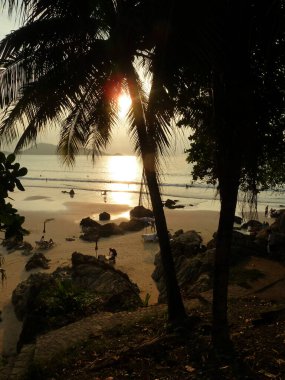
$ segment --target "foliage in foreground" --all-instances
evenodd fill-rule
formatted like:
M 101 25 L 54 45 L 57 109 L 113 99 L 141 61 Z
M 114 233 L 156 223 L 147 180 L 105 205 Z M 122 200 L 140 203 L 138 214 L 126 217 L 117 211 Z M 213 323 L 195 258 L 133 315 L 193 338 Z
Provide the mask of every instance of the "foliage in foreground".
M 17 210 L 13 207 L 11 203 L 6 201 L 7 197 L 11 199 L 9 196 L 9 192 L 14 192 L 15 188 L 21 191 L 24 191 L 24 188 L 20 182 L 19 177 L 24 177 L 27 173 L 27 169 L 24 167 L 21 168 L 19 163 L 14 162 L 16 158 L 14 154 L 10 154 L 6 157 L 4 153 L 0 152 L 0 231 L 5 231 L 5 238 L 7 239 L 13 237 L 20 241 L 23 239 L 23 235 L 27 233 L 27 232 L 22 226 L 25 220 L 25 218 L 17 213 Z

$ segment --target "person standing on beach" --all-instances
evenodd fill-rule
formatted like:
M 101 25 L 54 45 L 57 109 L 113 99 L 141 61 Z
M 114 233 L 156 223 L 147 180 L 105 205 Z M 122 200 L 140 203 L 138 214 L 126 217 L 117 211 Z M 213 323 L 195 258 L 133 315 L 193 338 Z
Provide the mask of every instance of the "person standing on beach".
M 98 241 L 100 236 L 97 234 L 95 237 L 94 241 L 95 243 L 95 254 L 97 258 L 98 256 Z
M 115 260 L 117 256 L 117 252 L 116 249 L 112 248 L 109 248 L 109 255 L 113 261 L 114 260 Z
M 265 209 L 265 216 L 267 219 L 268 215 L 268 204 Z

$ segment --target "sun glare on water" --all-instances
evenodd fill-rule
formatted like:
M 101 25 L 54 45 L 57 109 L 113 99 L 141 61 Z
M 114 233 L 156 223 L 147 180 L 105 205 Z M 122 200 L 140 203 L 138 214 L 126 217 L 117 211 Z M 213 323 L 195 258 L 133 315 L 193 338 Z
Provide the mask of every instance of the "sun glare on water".
M 135 186 L 132 182 L 136 180 L 139 171 L 141 170 L 139 166 L 135 157 L 131 156 L 111 156 L 109 163 L 109 169 L 112 175 L 113 182 L 110 185 L 112 199 L 114 203 L 121 204 L 129 204 L 131 197 L 130 191 L 135 190 Z
M 127 114 L 130 108 L 131 104 L 131 99 L 127 93 L 121 93 L 118 98 L 118 113 L 120 118 L 124 118 Z

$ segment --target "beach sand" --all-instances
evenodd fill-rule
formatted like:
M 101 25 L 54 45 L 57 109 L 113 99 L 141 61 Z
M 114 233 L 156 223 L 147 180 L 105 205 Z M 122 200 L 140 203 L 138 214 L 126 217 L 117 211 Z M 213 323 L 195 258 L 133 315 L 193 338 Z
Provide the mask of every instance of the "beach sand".
M 94 243 L 85 242 L 79 238 L 81 231 L 79 224 L 82 218 L 89 216 L 98 221 L 100 212 L 106 211 L 111 214 L 111 222 L 118 223 L 129 218 L 130 206 L 100 203 L 81 202 L 80 196 L 72 199 L 62 194 L 55 194 L 55 190 L 50 192 L 48 196 L 38 196 L 39 190 L 17 194 L 14 198 L 14 204 L 20 214 L 26 217 L 24 227 L 31 232 L 24 240 L 35 246 L 35 241 L 39 240 L 43 234 L 44 220 L 53 219 L 45 224 L 45 240 L 52 238 L 56 245 L 49 250 L 45 251 L 46 256 L 50 261 L 50 270 L 40 270 L 47 273 L 54 271 L 57 267 L 71 264 L 71 254 L 76 251 L 89 255 L 95 255 L 95 247 Z M 116 268 L 128 274 L 129 278 L 138 285 L 141 290 L 141 298 L 144 299 L 148 293 L 152 304 L 157 302 L 158 292 L 151 276 L 154 269 L 154 256 L 159 250 L 158 243 L 149 242 L 143 243 L 142 234 L 151 232 L 149 227 L 147 230 L 106 238 L 100 238 L 98 245 L 98 254 L 106 255 L 110 248 L 115 248 L 118 253 Z M 0 324 L 0 351 L 5 355 L 14 354 L 17 339 L 21 328 L 21 323 L 16 320 L 11 303 L 11 295 L 17 284 L 29 277 L 30 274 L 39 270 L 27 272 L 24 268 L 28 258 L 22 255 L 20 251 L 7 254 L 4 248 L 0 247 L 1 252 L 5 257 L 4 267 L 7 274 L 7 279 L 1 290 L 0 308 L 3 320 Z M 201 233 L 204 242 L 210 240 L 217 227 L 219 215 L 217 211 L 176 209 L 172 210 L 165 209 L 168 226 L 171 233 L 181 228 L 185 231 L 194 230 Z M 67 241 L 66 238 L 74 238 L 74 241 Z

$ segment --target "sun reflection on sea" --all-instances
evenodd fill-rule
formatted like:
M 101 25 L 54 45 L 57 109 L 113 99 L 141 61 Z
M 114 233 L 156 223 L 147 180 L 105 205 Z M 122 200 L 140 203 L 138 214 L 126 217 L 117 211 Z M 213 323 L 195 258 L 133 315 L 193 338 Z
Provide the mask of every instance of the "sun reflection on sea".
M 135 157 L 133 156 L 111 156 L 109 162 L 109 169 L 111 173 L 111 177 L 113 180 L 109 185 L 108 199 L 111 203 L 122 204 L 130 204 L 133 197 L 133 192 L 137 189 L 137 185 L 131 182 L 136 181 L 138 177 L 138 173 L 141 169 Z
M 135 179 L 137 175 L 137 171 L 139 170 L 139 166 L 135 156 L 111 156 L 109 160 L 109 169 L 112 177 L 114 181 L 130 182 L 134 180 L 136 180 Z

